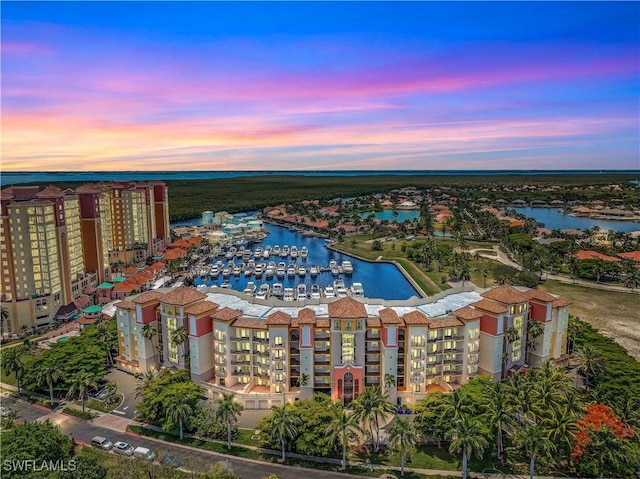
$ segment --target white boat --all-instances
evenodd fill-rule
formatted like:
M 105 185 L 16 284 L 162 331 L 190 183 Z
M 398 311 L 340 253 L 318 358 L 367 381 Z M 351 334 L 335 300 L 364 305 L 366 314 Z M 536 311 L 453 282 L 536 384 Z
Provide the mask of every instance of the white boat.
M 320 299 L 321 297 L 321 290 L 319 285 L 317 284 L 313 284 L 311 288 L 311 292 L 310 295 L 311 299 Z
M 233 275 L 235 276 L 239 276 L 241 273 L 241 267 L 239 266 L 234 266 L 233 270 Z
M 353 273 L 353 266 L 351 262 L 347 260 L 346 260 L 342 262 L 342 267 L 344 274 L 345 274 L 349 275 Z
M 294 289 L 292 288 L 285 288 L 284 291 L 283 300 L 286 301 L 294 301 L 295 299 Z
M 256 259 L 260 259 L 262 256 L 262 248 L 258 247 L 255 251 L 254 254 L 254 258 Z
M 207 274 L 208 272 L 206 268 L 201 268 L 199 272 L 200 276 L 202 279 L 206 279 Z
M 259 289 L 255 296 L 258 299 L 267 299 L 269 292 L 269 285 L 267 284 L 262 284 Z
M 364 297 L 364 291 L 362 283 L 356 282 L 354 282 L 351 287 L 351 292 L 353 297 Z
M 319 269 L 318 267 L 314 265 L 315 266 L 311 266 L 309 272 L 311 276 L 317 276 L 319 273 Z
M 298 252 L 297 245 L 296 247 L 295 245 L 291 247 L 290 252 L 291 258 L 297 258 L 298 254 Z
M 275 267 L 270 265 L 266 267 L 265 273 L 265 277 L 268 279 L 269 279 L 273 278 L 275 270 Z
M 250 281 L 251 282 L 248 282 L 246 287 L 243 291 L 243 293 L 250 295 L 252 295 L 254 294 L 256 290 L 256 286 L 254 282 Z
M 330 270 L 333 275 L 338 275 L 339 273 L 339 271 L 338 266 L 336 261 L 332 259 L 329 264 Z
M 224 288 L 227 289 L 231 288 L 231 286 L 228 280 L 224 280 L 220 286 L 220 288 Z
M 271 290 L 271 294 L 274 296 L 281 296 L 283 293 L 283 285 L 280 283 L 274 283 Z
M 228 260 L 233 259 L 235 255 L 235 248 L 231 248 L 226 252 L 225 257 Z
M 291 277 L 296 275 L 296 269 L 295 265 L 291 264 L 287 267 L 287 276 Z
M 275 245 L 272 251 L 272 252 L 275 256 L 279 256 L 280 254 L 280 247 L 279 245 Z
M 231 274 L 232 269 L 228 267 L 224 267 L 222 271 L 222 275 L 224 278 L 228 278 Z
M 303 246 L 300 251 L 300 256 L 303 260 L 307 259 L 308 255 L 308 248 L 305 246 Z
M 262 255 L 264 259 L 268 259 L 270 257 L 271 253 L 271 248 L 270 246 L 266 246 L 264 250 Z
M 255 266 L 254 275 L 258 278 L 262 277 L 264 271 L 264 267 L 262 263 L 260 263 Z
M 347 297 L 348 295 L 348 290 L 344 287 L 336 289 L 336 297 L 341 298 Z
M 346 288 L 344 280 L 340 278 L 337 279 L 333 281 L 333 286 L 336 291 L 341 288 Z
M 249 263 L 245 266 L 244 272 L 244 276 L 249 276 L 253 274 L 254 266 L 253 264 Z
M 213 278 L 218 276 L 220 271 L 218 266 L 217 264 L 213 264 L 210 270 L 210 276 Z
M 276 276 L 279 278 L 283 278 L 285 276 L 286 270 L 286 266 L 284 262 L 280 262 L 278 265 L 276 272 Z
M 333 287 L 331 286 L 327 286 L 324 290 L 324 294 L 326 298 L 334 298 L 335 296 L 335 292 Z
M 306 274 L 306 268 L 304 266 L 300 266 L 298 269 L 298 275 L 302 277 L 304 277 Z
M 306 300 L 307 298 L 306 285 L 304 284 L 299 284 L 296 289 L 297 294 L 296 295 L 296 300 L 299 301 Z
M 281 251 L 280 255 L 281 257 L 285 257 L 289 255 L 289 247 L 288 245 L 284 245 Z

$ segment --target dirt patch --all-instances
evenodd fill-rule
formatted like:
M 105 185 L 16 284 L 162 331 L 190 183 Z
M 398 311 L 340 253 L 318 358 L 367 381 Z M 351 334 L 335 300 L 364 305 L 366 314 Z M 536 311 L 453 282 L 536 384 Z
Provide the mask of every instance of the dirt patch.
M 552 281 L 548 281 L 539 288 L 553 294 L 561 296 L 572 301 L 570 307 L 570 313 L 590 323 L 603 334 L 613 339 L 628 351 L 636 360 L 640 360 L 640 295 L 636 294 L 600 290 Z

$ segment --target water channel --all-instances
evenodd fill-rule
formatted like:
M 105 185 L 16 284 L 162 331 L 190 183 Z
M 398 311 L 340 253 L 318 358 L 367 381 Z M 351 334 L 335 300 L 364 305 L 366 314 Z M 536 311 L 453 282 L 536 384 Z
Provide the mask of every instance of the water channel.
M 538 208 L 524 207 L 522 208 L 512 208 L 518 212 L 534 219 L 539 223 L 543 223 L 546 228 L 551 229 L 565 229 L 569 228 L 582 230 L 597 226 L 604 230 L 609 230 L 627 232 L 631 232 L 640 230 L 640 223 L 631 221 L 604 220 L 566 215 L 554 208 Z

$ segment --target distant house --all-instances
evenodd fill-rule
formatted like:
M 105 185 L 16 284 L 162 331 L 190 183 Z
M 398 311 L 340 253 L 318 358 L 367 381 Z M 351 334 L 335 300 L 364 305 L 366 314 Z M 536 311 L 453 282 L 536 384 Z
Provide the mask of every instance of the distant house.
M 640 251 L 633 251 L 631 252 L 619 253 L 618 256 L 623 259 L 632 261 L 635 263 L 636 267 L 640 268 Z
M 621 259 L 590 250 L 580 250 L 575 255 L 576 260 L 589 260 L 600 259 L 607 262 L 620 262 Z

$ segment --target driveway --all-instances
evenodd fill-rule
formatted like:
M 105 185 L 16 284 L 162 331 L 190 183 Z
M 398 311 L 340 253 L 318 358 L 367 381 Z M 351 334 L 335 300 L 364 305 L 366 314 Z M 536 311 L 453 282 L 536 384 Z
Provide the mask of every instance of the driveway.
M 133 374 L 130 374 L 114 368 L 107 374 L 106 379 L 118 383 L 118 392 L 124 394 L 124 401 L 112 414 L 121 416 L 130 419 L 134 417 L 138 399 L 135 398 L 135 391 L 138 381 Z

